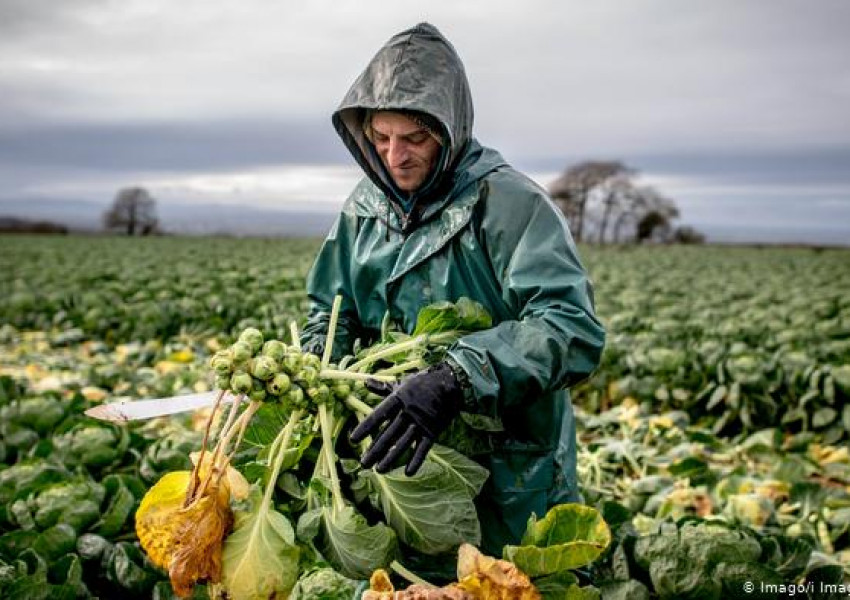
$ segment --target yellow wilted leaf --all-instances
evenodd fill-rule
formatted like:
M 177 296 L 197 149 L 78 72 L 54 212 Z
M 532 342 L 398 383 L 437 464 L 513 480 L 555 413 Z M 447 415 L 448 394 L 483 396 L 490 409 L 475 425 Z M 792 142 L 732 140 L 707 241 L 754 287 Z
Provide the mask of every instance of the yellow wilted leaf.
M 179 511 L 179 522 L 173 555 L 169 567 L 169 574 L 173 589 L 178 596 L 186 597 L 191 595 L 195 583 L 202 581 L 217 583 L 221 580 L 222 562 L 222 547 L 224 539 L 232 528 L 234 519 L 229 504 L 229 495 L 226 484 L 213 489 L 186 508 Z
M 527 575 L 518 569 L 513 563 L 487 556 L 481 553 L 473 546 L 469 544 L 463 544 L 459 549 L 458 572 L 459 582 L 456 587 L 467 592 L 477 600 L 540 600 L 540 594 Z
M 392 582 L 390 581 L 388 573 L 383 569 L 375 570 L 370 578 L 370 590 L 378 592 L 389 592 L 391 593 L 395 591 Z
M 233 516 L 229 506 L 229 486 L 225 479 L 220 485 L 210 485 L 205 494 L 184 508 L 183 503 L 192 475 L 190 471 L 178 471 L 165 474 L 145 495 L 136 514 L 136 531 L 142 547 L 155 565 L 168 570 L 173 588 L 178 595 L 185 596 L 190 594 L 195 583 L 200 580 L 219 582 L 221 575 L 221 554 L 223 541 L 233 524 Z
M 154 564 L 166 570 L 169 566 L 174 549 L 174 539 L 180 523 L 176 513 L 181 509 L 191 477 L 190 471 L 177 471 L 165 474 L 144 496 L 136 513 L 136 531 L 142 547 Z

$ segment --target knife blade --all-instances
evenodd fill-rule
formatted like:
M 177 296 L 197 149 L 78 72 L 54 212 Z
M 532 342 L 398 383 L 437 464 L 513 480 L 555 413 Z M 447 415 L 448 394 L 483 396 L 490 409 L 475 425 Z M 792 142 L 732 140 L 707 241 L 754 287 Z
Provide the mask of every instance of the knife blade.
M 145 400 L 125 401 L 102 404 L 91 408 L 85 411 L 86 415 L 97 419 L 115 422 L 124 422 L 136 420 L 141 420 L 170 415 L 211 407 L 215 404 L 219 391 L 212 391 L 196 394 L 189 394 L 165 398 Z M 232 403 L 235 398 L 232 394 L 226 393 L 222 399 L 222 404 Z

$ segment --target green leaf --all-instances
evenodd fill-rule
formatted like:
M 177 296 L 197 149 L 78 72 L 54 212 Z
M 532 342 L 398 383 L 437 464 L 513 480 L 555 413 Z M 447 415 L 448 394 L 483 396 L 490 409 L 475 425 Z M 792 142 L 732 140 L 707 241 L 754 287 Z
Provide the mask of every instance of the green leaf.
M 397 550 L 396 532 L 382 522 L 371 526 L 352 506 L 347 506 L 336 514 L 330 506 L 326 506 L 321 509 L 321 530 L 317 540 L 317 547 L 324 557 L 339 571 L 344 575 L 351 578 L 368 579 L 374 570 L 387 567 L 395 558 Z
M 87 422 L 78 424 L 65 433 L 53 436 L 53 444 L 57 457 L 61 459 L 64 464 L 72 466 L 83 466 L 96 469 L 104 468 L 120 460 L 129 445 L 129 434 L 127 429 L 99 423 Z
M 0 470 L 0 505 L 6 504 L 14 500 L 22 498 L 58 482 L 64 481 L 69 475 L 68 471 L 56 465 L 43 462 L 20 462 Z
M 106 579 L 136 597 L 148 597 L 154 585 L 161 575 L 150 566 L 142 552 L 136 545 L 126 542 L 119 542 L 105 551 L 101 567 L 105 571 Z
M 492 319 L 482 305 L 462 296 L 455 304 L 447 301 L 432 304 L 421 309 L 418 314 L 413 336 L 425 333 L 430 334 L 452 331 L 462 331 L 469 332 L 492 328 Z
M 361 471 L 357 476 L 369 486 L 371 503 L 383 513 L 387 522 L 404 543 L 425 554 L 436 554 L 453 549 L 465 541 L 474 545 L 480 544 L 481 532 L 475 507 L 469 493 L 469 486 L 461 481 L 454 472 L 434 461 L 426 461 L 416 475 L 409 477 L 404 474 L 403 468 L 397 468 L 385 474 L 380 474 L 371 469 Z
M 254 488 L 251 499 L 251 511 L 237 513 L 234 530 L 225 540 L 222 555 L 222 586 L 231 598 L 267 598 L 278 594 L 285 597 L 295 585 L 298 575 L 299 550 L 295 545 L 295 536 L 292 526 L 286 517 L 268 506 L 264 506 L 263 498 L 258 489 Z
M 33 517 L 37 526 L 42 529 L 50 527 L 60 522 L 71 525 L 80 534 L 100 517 L 100 507 L 105 495 L 105 490 L 103 486 L 89 480 L 77 480 L 50 486 L 37 494 L 29 503 L 33 513 Z
M 58 558 L 63 555 L 74 551 L 76 544 L 77 535 L 73 527 L 64 523 L 60 523 L 42 532 L 34 541 L 32 547 L 39 555 L 49 562 Z
M 122 479 L 115 475 L 109 475 L 102 482 L 106 490 L 108 504 L 101 518 L 93 527 L 96 533 L 106 537 L 113 537 L 121 531 L 136 506 L 136 499 Z
M 598 511 L 593 508 L 577 504 L 561 504 L 552 508 L 543 519 L 538 521 L 534 514 L 529 520 L 528 526 L 519 546 L 505 546 L 503 553 L 505 559 L 514 563 L 521 570 L 532 577 L 551 574 L 559 571 L 577 568 L 591 563 L 607 548 L 611 540 L 610 530 Z
M 11 561 L 18 558 L 21 552 L 28 548 L 32 548 L 39 536 L 37 531 L 19 529 L 0 535 L 0 558 Z
M 822 429 L 834 421 L 838 415 L 837 411 L 829 407 L 823 407 L 814 412 L 812 419 L 812 428 L 817 429 Z
M 650 595 L 649 591 L 643 583 L 635 580 L 630 581 L 614 582 L 603 584 L 600 589 L 602 597 L 606 600 L 650 600 Z
M 82 558 L 84 562 L 95 561 L 99 561 L 109 549 L 113 545 L 110 541 L 96 534 L 87 533 L 80 536 L 76 542 L 76 548 L 77 554 Z
M 461 483 L 466 487 L 472 499 L 479 494 L 489 475 L 489 471 L 477 463 L 458 452 L 445 446 L 434 444 L 428 455 L 427 460 L 439 463 Z
M 581 588 L 578 583 L 578 579 L 571 571 L 565 571 L 537 579 L 532 582 L 540 593 L 542 600 L 598 600 L 600 597 L 600 592 L 597 588 L 590 586 Z

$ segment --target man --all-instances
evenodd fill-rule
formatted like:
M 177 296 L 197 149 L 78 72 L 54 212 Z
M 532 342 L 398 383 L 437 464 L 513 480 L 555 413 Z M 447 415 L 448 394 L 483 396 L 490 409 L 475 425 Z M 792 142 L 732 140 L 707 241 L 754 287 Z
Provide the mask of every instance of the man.
M 576 438 L 572 408 L 566 388 L 587 377 L 597 366 L 604 343 L 604 330 L 593 313 L 592 291 L 564 219 L 541 188 L 510 167 L 496 151 L 481 146 L 472 136 L 473 106 L 464 67 L 451 44 L 432 25 L 422 23 L 391 38 L 355 82 L 333 116 L 333 125 L 366 175 L 349 196 L 306 281 L 312 309 L 304 333 L 306 347 L 319 353 L 324 345 L 333 298 L 339 294 L 343 299 L 334 346 L 336 358 L 350 349 L 355 338 L 371 341 L 378 336 L 385 313 L 404 331 L 412 332 L 418 311 L 427 304 L 466 296 L 482 304 L 493 318 L 494 328 L 465 336 L 449 350 L 445 363 L 405 379 L 350 436 L 356 442 L 371 434 L 375 440 L 361 461 L 384 472 L 402 456 L 410 456 L 405 471 L 413 475 L 433 442 L 462 411 L 470 422 L 487 423 L 492 452 L 478 458 L 491 475 L 477 501 L 485 551 L 499 556 L 504 543 L 517 543 L 532 512 L 541 517 L 554 504 L 579 500 L 576 478 Z

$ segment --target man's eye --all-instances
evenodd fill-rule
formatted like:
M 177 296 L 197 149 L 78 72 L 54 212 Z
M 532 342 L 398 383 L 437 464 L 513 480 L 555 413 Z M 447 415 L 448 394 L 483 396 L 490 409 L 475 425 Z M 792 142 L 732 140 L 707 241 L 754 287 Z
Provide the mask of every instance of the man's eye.
M 408 136 L 408 142 L 415 144 L 419 144 L 424 143 L 427 139 L 429 134 L 426 132 L 417 132 Z
M 389 140 L 388 136 L 376 133 L 375 132 L 374 137 L 375 143 L 385 143 Z

